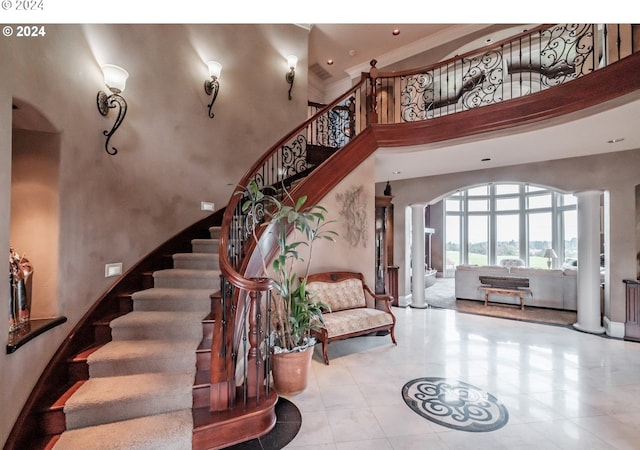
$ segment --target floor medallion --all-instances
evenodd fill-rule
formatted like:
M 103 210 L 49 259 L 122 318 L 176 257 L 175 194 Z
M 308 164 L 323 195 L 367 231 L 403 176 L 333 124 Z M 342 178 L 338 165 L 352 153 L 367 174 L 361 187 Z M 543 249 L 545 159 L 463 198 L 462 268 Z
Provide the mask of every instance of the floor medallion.
M 478 388 L 464 382 L 438 377 L 423 377 L 411 381 L 405 384 L 402 390 L 403 400 L 415 412 L 426 419 L 443 426 L 457 430 L 473 432 L 486 432 L 496 430 L 504 426 L 508 421 L 509 416 L 506 407 L 492 395 Z

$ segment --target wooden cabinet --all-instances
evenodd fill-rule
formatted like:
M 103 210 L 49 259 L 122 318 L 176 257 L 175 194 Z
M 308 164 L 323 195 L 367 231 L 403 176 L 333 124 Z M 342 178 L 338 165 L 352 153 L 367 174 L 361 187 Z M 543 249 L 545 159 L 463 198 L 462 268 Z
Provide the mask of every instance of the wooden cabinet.
M 393 211 L 392 196 L 377 196 L 375 200 L 375 292 L 379 294 L 383 293 L 392 295 L 394 299 L 393 305 L 397 306 L 398 298 L 398 285 L 397 268 L 393 264 Z

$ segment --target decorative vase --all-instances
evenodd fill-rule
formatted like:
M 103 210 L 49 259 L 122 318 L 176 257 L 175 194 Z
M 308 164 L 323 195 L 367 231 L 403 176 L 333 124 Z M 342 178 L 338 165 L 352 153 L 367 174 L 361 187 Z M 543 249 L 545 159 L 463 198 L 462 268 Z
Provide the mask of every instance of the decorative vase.
M 31 305 L 30 298 L 25 279 L 22 279 L 18 281 L 15 292 L 17 296 L 18 312 L 18 320 L 20 327 L 29 322 L 30 318 L 31 309 Z
M 16 331 L 19 325 L 18 312 L 18 308 L 16 292 L 16 287 L 14 283 L 14 278 L 12 273 L 10 269 L 9 274 L 9 296 L 8 300 L 9 306 L 9 315 L 8 319 L 9 327 L 9 332 Z
M 292 396 L 303 392 L 307 386 L 308 375 L 315 346 L 311 346 L 304 350 L 297 352 L 288 352 L 276 353 L 272 355 L 272 371 L 274 388 L 278 394 L 286 396 Z

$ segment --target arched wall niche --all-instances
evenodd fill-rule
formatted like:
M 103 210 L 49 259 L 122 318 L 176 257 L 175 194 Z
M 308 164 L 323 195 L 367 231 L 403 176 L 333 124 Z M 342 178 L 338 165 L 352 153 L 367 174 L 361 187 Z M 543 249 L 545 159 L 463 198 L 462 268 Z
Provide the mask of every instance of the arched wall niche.
M 58 278 L 59 218 L 59 178 L 61 138 L 59 132 L 48 118 L 34 106 L 24 101 L 14 98 L 12 120 L 12 146 L 10 244 L 19 254 L 28 258 L 34 268 L 31 280 L 29 294 L 32 300 L 31 315 L 33 319 L 54 317 L 60 314 L 57 296 Z

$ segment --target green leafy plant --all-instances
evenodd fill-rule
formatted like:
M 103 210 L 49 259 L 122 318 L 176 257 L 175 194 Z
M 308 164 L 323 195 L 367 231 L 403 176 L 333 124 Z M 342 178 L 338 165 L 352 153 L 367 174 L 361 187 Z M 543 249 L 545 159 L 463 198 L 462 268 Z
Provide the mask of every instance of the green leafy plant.
M 306 287 L 313 251 L 314 243 L 320 240 L 334 241 L 338 234 L 332 230 L 328 230 L 327 226 L 333 222 L 326 219 L 327 209 L 319 205 L 306 205 L 307 197 L 303 196 L 294 201 L 287 189 L 282 186 L 285 202 L 270 193 L 277 192 L 273 186 L 261 187 L 253 180 L 241 193 L 245 198 L 242 205 L 242 211 L 250 219 L 253 239 L 258 244 L 258 227 L 268 227 L 266 231 L 275 237 L 278 251 L 271 264 L 272 273 L 268 269 L 268 262 L 262 252 L 261 256 L 265 277 L 271 273 L 275 288 L 273 313 L 275 330 L 272 342 L 277 351 L 292 351 L 301 350 L 315 343 L 311 336 L 311 330 L 323 324 L 322 310 L 328 310 L 328 306 L 315 300 Z M 301 275 L 295 270 L 299 262 L 305 264 Z M 257 245 L 258 252 L 262 251 L 261 246 Z

